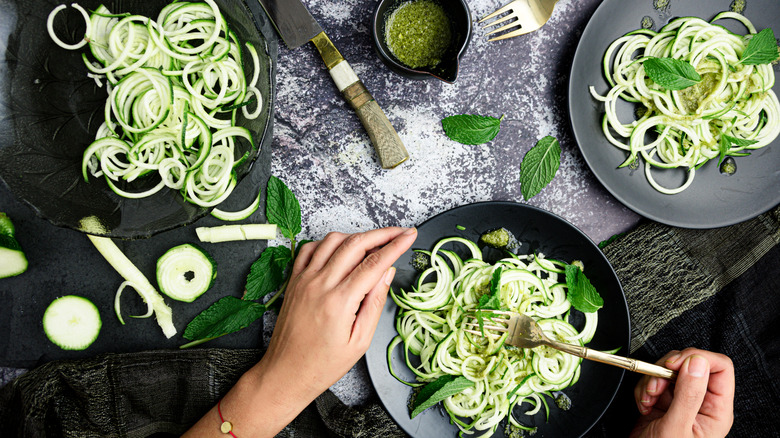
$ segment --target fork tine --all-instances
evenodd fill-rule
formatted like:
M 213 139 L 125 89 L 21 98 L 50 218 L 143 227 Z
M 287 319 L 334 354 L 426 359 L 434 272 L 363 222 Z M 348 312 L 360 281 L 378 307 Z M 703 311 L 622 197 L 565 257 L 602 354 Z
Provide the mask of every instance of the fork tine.
M 476 335 L 481 336 L 482 336 L 484 335 L 480 332 L 476 330 L 464 329 L 465 332 Z M 487 332 L 484 336 L 489 336 L 487 335 L 497 338 L 501 338 L 501 335 L 500 335 L 493 333 Z
M 486 33 L 486 37 L 487 36 L 494 34 L 511 29 L 517 27 L 523 28 L 521 24 L 520 25 L 519 20 L 516 20 L 501 27 L 496 29 L 491 30 L 490 32 Z
M 505 332 L 509 329 L 505 326 L 502 326 L 483 324 L 482 328 L 486 330 L 493 330 L 501 332 Z M 479 328 L 479 324 L 471 323 L 466 323 L 465 325 L 471 329 L 475 328 Z
M 506 12 L 510 11 L 513 3 L 510 3 L 498 9 L 492 13 L 484 17 L 477 22 L 480 23 L 486 20 Z
M 496 41 L 514 37 L 526 34 L 538 29 L 540 28 L 538 27 L 534 28 L 521 28 L 512 32 L 500 35 L 494 38 L 489 39 L 488 41 Z
M 504 16 L 493 21 L 489 23 L 484 24 L 482 28 L 486 28 L 494 26 L 504 22 L 511 19 L 515 19 L 516 22 L 518 18 L 514 15 L 510 14 L 505 16 Z

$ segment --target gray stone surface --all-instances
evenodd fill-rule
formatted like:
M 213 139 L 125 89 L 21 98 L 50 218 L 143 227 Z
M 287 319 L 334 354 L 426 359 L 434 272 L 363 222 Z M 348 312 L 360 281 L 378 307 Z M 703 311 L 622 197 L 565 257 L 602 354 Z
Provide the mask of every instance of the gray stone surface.
M 477 201 L 504 200 L 523 202 L 518 178 L 520 162 L 527 151 L 541 138 L 551 134 L 560 140 L 563 153 L 561 166 L 553 182 L 538 195 L 527 202 L 568 219 L 597 242 L 633 227 L 640 218 L 617 201 L 598 183 L 583 160 L 570 129 L 567 106 L 567 92 L 571 63 L 580 35 L 600 0 L 561 0 L 547 25 L 535 33 L 499 42 L 487 42 L 481 29 L 475 27 L 472 42 L 462 61 L 459 79 L 452 85 L 435 80 L 415 81 L 393 74 L 377 59 L 371 42 L 370 27 L 375 1 L 347 0 L 305 0 L 307 6 L 391 119 L 412 158 L 394 170 L 381 170 L 363 126 L 339 94 L 312 44 L 291 51 L 282 45 L 279 54 L 276 110 L 272 156 L 272 174 L 282 178 L 299 197 L 303 213 L 303 238 L 318 239 L 330 231 L 354 232 L 389 225 L 412 226 L 453 207 Z M 498 116 L 506 115 L 501 132 L 491 143 L 478 146 L 464 146 L 446 138 L 439 121 L 446 116 L 464 113 Z M 372 392 L 363 361 L 332 388 L 348 404 L 361 403 Z M 473 0 L 469 2 L 475 20 L 502 5 L 502 0 Z M 0 385 L 19 374 L 20 370 L 0 368 Z M 266 334 L 274 321 L 266 316 Z

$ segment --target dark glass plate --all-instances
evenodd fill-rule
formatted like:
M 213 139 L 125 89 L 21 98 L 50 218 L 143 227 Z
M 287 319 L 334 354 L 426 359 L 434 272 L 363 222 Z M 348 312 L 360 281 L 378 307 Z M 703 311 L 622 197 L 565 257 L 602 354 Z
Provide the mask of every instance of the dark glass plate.
M 579 260 L 583 261 L 588 277 L 604 299 L 605 305 L 599 312 L 599 326 L 589 347 L 606 350 L 620 347 L 622 352 L 628 352 L 630 336 L 630 320 L 623 291 L 615 272 L 599 248 L 583 233 L 564 219 L 543 210 L 523 204 L 508 202 L 485 202 L 458 207 L 435 216 L 418 227 L 419 234 L 413 248 L 429 249 L 443 237 L 458 236 L 476 241 L 484 232 L 503 226 L 515 235 L 521 244 L 519 253 L 542 252 L 548 257 L 566 261 Z M 396 334 L 395 319 L 397 307 L 389 298 L 366 357 L 370 378 L 382 402 L 391 416 L 405 432 L 415 438 L 457 438 L 458 428 L 450 423 L 449 417 L 440 406 L 431 408 L 410 420 L 408 405 L 413 390 L 396 380 L 389 372 L 386 356 L 387 346 Z M 523 421 L 526 425 L 539 427 L 535 437 L 578 437 L 583 435 L 599 420 L 610 404 L 623 378 L 624 371 L 619 368 L 584 360 L 579 381 L 564 391 L 572 400 L 572 408 L 565 412 L 551 405 L 549 421 L 545 421 L 543 412 Z M 392 287 L 408 289 L 418 275 L 410 265 L 411 251 L 407 251 L 396 264 L 397 272 Z M 415 376 L 405 365 L 402 348 L 393 351 L 392 360 L 394 369 L 404 380 L 413 381 Z M 503 430 L 500 426 L 494 437 L 504 437 Z
M 123 238 L 141 238 L 191 223 L 207 214 L 210 210 L 185 201 L 177 191 L 165 189 L 147 198 L 135 200 L 122 198 L 113 193 L 102 179 L 91 177 L 86 183 L 81 176 L 81 160 L 84 149 L 91 143 L 102 120 L 107 92 L 88 77 L 81 55 L 89 50 L 87 46 L 75 51 L 63 49 L 53 43 L 46 29 L 47 16 L 59 2 L 40 0 L 0 0 L 0 114 L 0 176 L 17 198 L 26 202 L 42 217 L 59 226 L 78 229 L 81 218 L 94 215 L 108 228 L 104 235 Z M 274 61 L 266 38 L 261 31 L 262 26 L 269 27 L 266 18 L 241 0 L 216 0 L 229 25 L 242 42 L 251 41 L 257 49 L 260 60 L 259 88 L 264 100 L 261 115 L 253 121 L 238 117 L 238 124 L 250 130 L 257 146 L 269 147 L 274 93 L 273 81 Z M 89 11 L 103 3 L 113 12 L 127 12 L 155 17 L 168 1 L 124 0 L 104 1 L 88 0 L 78 3 Z M 76 35 L 84 29 L 83 18 L 72 7 L 60 12 L 54 30 L 69 42 L 78 40 Z M 251 170 L 257 154 L 236 169 L 238 178 L 242 178 Z M 251 58 L 244 57 L 245 71 L 252 71 Z M 142 191 L 142 183 L 132 188 Z M 263 154 L 261 159 L 268 159 L 269 154 Z
M 643 163 L 638 170 L 616 168 L 628 157 L 625 152 L 608 143 L 601 129 L 603 105 L 591 96 L 588 87 L 592 85 L 602 94 L 608 89 L 602 71 L 601 59 L 610 43 L 631 30 L 640 29 L 644 17 L 651 18 L 656 31 L 674 17 L 696 16 L 710 21 L 718 12 L 729 10 L 733 0 L 668 1 L 666 8 L 656 9 L 654 0 L 605 0 L 596 11 L 583 32 L 573 62 L 570 79 L 569 98 L 570 117 L 575 136 L 583 155 L 591 170 L 608 191 L 625 205 L 641 215 L 662 223 L 674 226 L 699 229 L 727 226 L 747 220 L 767 211 L 780 203 L 780 138 L 747 157 L 736 157 L 737 171 L 732 177 L 720 174 L 716 160 L 712 160 L 699 169 L 691 186 L 679 194 L 665 195 L 655 190 L 646 180 Z M 775 0 L 747 0 L 744 14 L 759 29 L 773 27 L 777 32 L 780 21 L 780 3 Z M 685 169 L 654 171 L 657 182 L 668 187 L 678 187 L 685 177 Z M 744 35 L 745 30 L 733 20 L 724 20 L 719 23 Z M 622 120 L 631 120 L 633 108 L 627 104 Z M 774 92 L 780 94 L 780 81 L 775 81 Z M 775 75 L 780 75 L 780 66 L 774 65 Z

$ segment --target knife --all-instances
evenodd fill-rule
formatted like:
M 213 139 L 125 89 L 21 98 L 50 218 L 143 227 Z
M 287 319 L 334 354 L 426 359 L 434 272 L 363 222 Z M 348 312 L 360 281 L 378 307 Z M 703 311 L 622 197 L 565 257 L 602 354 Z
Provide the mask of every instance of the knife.
M 258 0 L 268 15 L 281 37 L 290 49 L 294 49 L 310 41 L 314 43 L 340 92 L 357 114 L 368 134 L 379 158 L 382 167 L 387 169 L 395 167 L 408 159 L 409 155 L 400 138 L 385 114 L 349 65 L 325 33 L 300 0 Z

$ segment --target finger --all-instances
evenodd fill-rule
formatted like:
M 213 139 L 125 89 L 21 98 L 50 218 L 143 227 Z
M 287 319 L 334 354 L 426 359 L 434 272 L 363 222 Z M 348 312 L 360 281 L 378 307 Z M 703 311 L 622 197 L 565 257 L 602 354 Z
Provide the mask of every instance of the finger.
M 697 354 L 693 354 L 684 359 L 679 370 L 672 401 L 667 414 L 670 424 L 689 431 L 698 414 L 707 391 L 707 387 L 710 371 L 710 364 L 704 356 Z
M 308 266 L 314 253 L 319 245 L 320 241 L 311 241 L 313 242 L 308 242 L 300 247 L 294 261 L 293 268 L 291 275 L 293 278 L 299 274 L 304 268 Z
M 704 356 L 710 364 L 710 372 L 707 390 L 708 394 L 700 411 L 705 414 L 713 418 L 727 419 L 733 417 L 733 409 L 735 385 L 734 367 L 731 359 L 722 354 L 701 350 L 692 350 L 690 353 Z
M 396 271 L 394 267 L 390 267 L 385 273 L 378 283 L 366 295 L 361 303 L 357 316 L 354 322 L 350 342 L 360 346 L 363 354 L 368 347 L 374 334 L 387 298 L 388 291 L 394 277 Z
M 649 376 L 643 376 L 634 388 L 634 396 L 637 407 L 643 415 L 647 414 L 657 401 L 659 395 L 663 393 L 667 388 L 670 382 L 666 379 L 662 379 Z M 679 355 L 679 351 L 673 349 L 657 361 L 656 364 L 663 365 L 668 361 Z
M 386 270 L 390 268 L 395 261 L 405 252 L 410 248 L 417 236 L 417 230 L 413 228 L 407 230 L 392 240 L 379 250 L 365 258 L 348 276 L 345 281 L 345 290 L 348 294 L 352 291 L 364 291 L 369 289 L 377 283 Z M 353 296 L 353 298 L 362 299 L 359 295 L 358 297 Z
M 330 232 L 321 241 L 312 255 L 307 267 L 310 270 L 319 271 L 326 265 L 331 258 L 333 254 L 349 235 L 349 234 L 334 232 Z
M 327 266 L 323 267 L 323 273 L 327 274 L 327 278 L 331 281 L 335 282 L 339 282 L 345 278 L 368 256 L 372 256 L 378 252 L 377 248 L 387 244 L 397 237 L 408 231 L 408 229 L 397 227 L 388 227 L 355 234 L 348 236 L 334 252 Z M 381 275 L 389 268 L 389 264 L 378 271 L 378 275 Z M 378 280 L 378 276 L 377 277 L 374 282 Z

